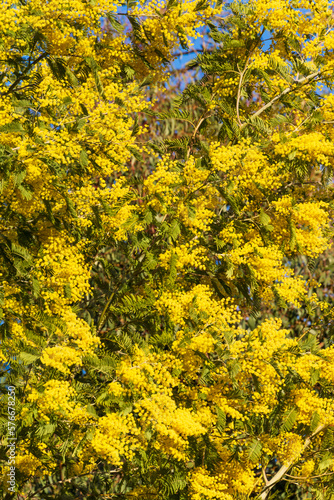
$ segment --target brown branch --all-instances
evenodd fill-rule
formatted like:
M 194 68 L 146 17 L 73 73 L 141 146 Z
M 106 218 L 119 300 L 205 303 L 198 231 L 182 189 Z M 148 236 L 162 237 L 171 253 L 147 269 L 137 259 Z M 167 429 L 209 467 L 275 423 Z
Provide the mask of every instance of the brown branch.
M 290 478 L 291 479 L 301 481 L 299 480 L 305 481 L 309 481 L 313 479 L 320 478 L 326 476 L 330 476 L 334 474 L 334 472 L 329 472 L 331 473 L 324 473 L 319 475 L 306 477 L 302 477 L 294 476 L 287 474 L 286 473 L 286 477 Z
M 28 72 L 31 68 L 43 59 L 49 55 L 46 53 L 42 53 L 42 54 L 29 64 L 28 65 L 24 70 L 20 76 L 16 79 L 8 89 L 6 92 L 0 94 L 1 96 L 10 94 L 10 93 L 14 91 L 15 87 L 19 84 L 22 79 Z M 29 85 L 28 85 L 18 90 L 22 90 L 29 87 Z
M 101 471 L 95 470 L 89 472 L 77 475 L 70 478 L 58 481 L 57 481 L 51 485 L 49 484 L 46 485 L 29 494 L 26 498 L 29 499 L 33 499 L 35 495 L 47 488 L 54 485 L 55 484 L 62 484 L 70 482 L 75 479 L 86 476 L 94 474 Z M 121 471 L 119 470 L 115 470 L 111 471 L 108 471 L 107 474 L 117 473 Z
M 322 71 L 318 71 L 308 75 L 308 76 L 296 81 L 295 80 L 293 84 L 288 87 L 278 95 L 276 96 L 251 116 L 250 118 L 254 118 L 262 114 L 265 110 L 269 108 L 277 101 L 289 93 L 293 90 L 297 89 L 299 85 L 302 86 L 308 83 L 312 80 L 321 75 Z M 249 123 L 246 122 L 242 123 L 240 128 L 242 129 L 248 125 L 248 124 Z
M 194 130 L 190 140 L 189 143 L 189 145 L 187 153 L 187 159 L 189 159 L 191 148 L 193 142 L 200 127 L 204 120 L 210 116 L 211 116 L 211 113 L 208 113 L 208 111 L 206 109 L 200 118 Z
M 295 461 L 291 461 L 287 464 L 282 466 L 272 479 L 268 482 L 262 492 L 259 496 L 259 500 L 266 500 L 271 490 L 275 484 L 282 480 L 285 475 L 290 468 L 294 465 Z M 320 433 L 325 427 L 322 423 L 316 429 L 305 441 L 303 447 L 304 452 L 310 444 L 313 437 Z

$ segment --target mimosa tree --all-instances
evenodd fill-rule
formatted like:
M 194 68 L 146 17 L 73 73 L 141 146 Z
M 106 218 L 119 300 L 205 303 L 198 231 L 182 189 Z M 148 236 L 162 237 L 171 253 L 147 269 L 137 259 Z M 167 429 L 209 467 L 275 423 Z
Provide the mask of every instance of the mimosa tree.
M 1 169 L 1 355 L 4 392 L 2 410 L 2 498 L 130 498 L 172 500 L 231 500 L 283 498 L 332 498 L 334 491 L 333 469 L 334 391 L 331 290 L 329 282 L 323 294 L 316 293 L 331 245 L 334 98 L 332 91 L 334 68 L 334 21 L 328 0 L 214 3 L 190 0 L 119 4 L 108 0 L 3 1 L 0 8 L 2 54 L 1 59 L 0 153 Z M 199 35 L 208 42 L 188 66 L 199 70 L 181 91 L 171 64 L 178 54 L 189 50 Z M 15 388 L 15 488 L 8 481 L 8 386 Z

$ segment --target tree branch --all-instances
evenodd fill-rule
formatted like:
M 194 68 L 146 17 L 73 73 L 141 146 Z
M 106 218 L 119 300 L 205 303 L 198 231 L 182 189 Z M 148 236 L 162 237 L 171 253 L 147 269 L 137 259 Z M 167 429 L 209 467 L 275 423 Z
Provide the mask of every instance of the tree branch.
M 267 109 L 271 107 L 274 103 L 293 90 L 297 88 L 300 83 L 300 86 L 304 85 L 310 82 L 311 80 L 316 78 L 316 77 L 321 75 L 322 71 L 318 71 L 316 72 L 311 74 L 306 77 L 305 77 L 300 80 L 295 81 L 293 85 L 291 85 L 288 87 L 278 95 L 274 97 L 271 101 L 266 104 L 251 116 L 251 118 L 254 118 L 260 115 Z M 242 129 L 248 125 L 248 124 L 249 123 L 246 122 L 242 123 L 240 128 Z
M 19 78 L 16 79 L 6 92 L 2 93 L 1 96 L 10 94 L 20 82 L 24 76 L 25 75 L 26 75 L 31 68 L 43 59 L 49 54 L 45 53 L 42 53 L 42 54 L 28 65 L 22 73 Z M 23 88 L 27 88 L 27 85 L 26 87 Z
M 287 464 L 281 467 L 279 471 L 275 475 L 266 485 L 264 489 L 258 498 L 261 500 L 266 500 L 273 486 L 281 480 L 290 468 L 294 465 L 294 461 L 292 461 Z M 311 439 L 322 431 L 326 427 L 321 423 L 317 428 L 305 441 L 303 447 L 303 452 L 310 445 Z

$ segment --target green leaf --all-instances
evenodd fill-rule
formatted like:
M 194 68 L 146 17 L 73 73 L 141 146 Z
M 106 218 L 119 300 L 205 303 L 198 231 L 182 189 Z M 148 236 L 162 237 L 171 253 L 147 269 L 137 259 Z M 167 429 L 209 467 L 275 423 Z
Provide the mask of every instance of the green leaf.
M 133 406 L 127 404 L 122 410 L 120 413 L 121 416 L 125 416 L 131 413 L 133 409 Z
M 223 432 L 225 428 L 226 424 L 226 415 L 224 411 L 220 408 L 217 405 L 216 409 L 217 413 L 217 425 L 216 423 L 217 429 L 221 432 Z
M 69 68 L 70 67 L 66 67 L 66 75 L 69 82 L 73 87 L 77 87 L 79 85 L 79 81 L 75 75 Z M 64 102 L 64 104 L 68 104 L 72 103 L 71 98 L 67 98 L 67 102 Z
M 316 384 L 320 377 L 320 370 L 318 369 L 312 368 L 311 373 L 310 379 L 310 383 L 313 387 Z
M 250 461 L 253 462 L 259 462 L 261 455 L 262 445 L 260 441 L 256 439 L 253 439 L 249 445 L 248 450 L 248 456 Z
M 206 0 L 199 0 L 196 5 L 194 9 L 194 13 L 195 12 L 206 9 L 209 5 Z
M 128 19 L 130 22 L 132 26 L 133 30 L 137 32 L 140 31 L 140 24 L 136 18 L 134 16 L 128 15 Z
M 133 128 L 131 132 L 131 136 L 133 136 L 137 135 L 137 134 L 139 130 L 138 120 L 138 116 L 136 114 L 134 121 L 134 123 Z
M 66 298 L 70 299 L 72 295 L 71 290 L 71 286 L 68 284 L 67 284 L 62 288 L 64 288 L 64 292 L 65 298 Z
M 143 160 L 142 159 L 142 156 L 138 151 L 137 149 L 131 146 L 127 146 L 126 149 L 139 161 Z
M 260 220 L 261 222 L 264 226 L 268 226 L 271 220 L 269 216 L 261 209 L 260 214 Z
M 17 188 L 19 191 L 23 199 L 29 201 L 33 198 L 33 191 L 29 189 L 26 188 L 29 186 L 25 186 L 22 184 L 20 184 Z
M 32 288 L 33 296 L 36 298 L 38 298 L 40 294 L 39 295 L 40 289 L 40 285 L 38 280 L 36 279 L 38 278 L 32 278 Z
M 32 263 L 32 256 L 28 251 L 27 249 L 17 244 L 13 243 L 12 242 L 11 249 L 13 254 L 19 256 L 27 262 L 30 263 Z
M 333 464 L 334 460 L 332 456 L 328 456 L 327 453 L 324 458 L 323 458 L 319 464 L 319 471 L 322 472 L 327 469 Z
M 88 111 L 86 107 L 83 103 L 80 103 L 80 106 L 85 116 L 88 116 L 89 115 Z
M 129 65 L 124 65 L 123 70 L 126 74 L 129 79 L 132 79 L 135 74 L 135 70 Z
M 18 356 L 19 359 L 23 361 L 25 365 L 29 365 L 35 362 L 40 356 L 35 355 L 30 353 L 21 351 Z
M 177 6 L 179 5 L 179 1 L 177 0 L 168 0 L 167 5 L 167 10 Z
M 56 429 L 57 425 L 54 423 L 50 423 L 42 425 L 37 429 L 37 434 L 39 437 L 43 437 L 53 435 Z
M 281 426 L 282 429 L 287 432 L 291 431 L 296 421 L 298 414 L 298 412 L 296 408 L 292 408 L 290 409 L 284 413 Z
M 320 417 L 318 413 L 316 412 L 314 412 L 311 418 L 310 425 L 310 431 L 312 432 L 316 431 L 315 430 L 318 426 L 320 422 Z
M 294 250 L 297 244 L 296 226 L 292 219 L 290 217 L 289 221 L 290 237 L 290 249 L 293 250 Z
M 90 404 L 87 404 L 86 409 L 89 414 L 95 417 L 97 417 L 97 414 L 94 406 Z
M 114 16 L 113 14 L 109 13 L 107 13 L 106 16 L 110 23 L 113 28 L 119 33 L 123 32 L 125 28 L 124 27 Z
M 179 26 L 176 26 L 176 29 L 179 41 L 181 45 L 181 46 L 184 50 L 188 50 L 189 48 L 186 37 L 186 33 L 183 27 Z
M 228 260 L 227 263 L 227 269 L 225 273 L 227 278 L 230 279 L 233 277 L 234 271 L 234 266 L 232 262 Z
M 26 132 L 20 122 L 14 122 L 0 126 L 0 132 L 5 133 L 18 133 L 25 134 Z
M 81 166 L 85 167 L 87 166 L 89 161 L 87 153 L 85 150 L 81 150 L 80 155 L 80 162 Z
M 177 220 L 174 220 L 170 226 L 169 230 L 168 231 L 169 236 L 175 241 L 176 241 L 180 233 L 180 228 L 179 224 Z

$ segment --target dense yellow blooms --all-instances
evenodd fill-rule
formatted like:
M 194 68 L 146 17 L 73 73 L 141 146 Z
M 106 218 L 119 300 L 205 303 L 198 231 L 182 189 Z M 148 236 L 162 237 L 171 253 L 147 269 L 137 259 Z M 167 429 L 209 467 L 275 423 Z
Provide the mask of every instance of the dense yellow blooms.
M 268 309 L 275 300 L 288 308 L 317 307 L 332 321 L 334 312 L 310 290 L 316 283 L 294 273 L 291 260 L 302 255 L 314 259 L 331 247 L 332 192 L 326 180 L 334 164 L 334 96 L 316 96 L 322 88 L 330 89 L 334 63 L 333 15 L 328 1 L 253 0 L 236 6 L 247 21 L 244 31 L 236 23 L 229 28 L 237 43 L 230 46 L 222 37 L 222 58 L 210 80 L 201 82 L 202 94 L 200 122 L 187 119 L 193 126 L 191 139 L 182 152 L 161 153 L 147 177 L 139 180 L 127 169 L 133 156 L 152 152 L 142 144 L 141 136 L 150 131 L 148 124 L 137 127 L 135 119 L 158 102 L 150 96 L 169 79 L 168 64 L 183 43 L 191 45 L 207 24 L 225 16 L 226 27 L 232 13 L 212 2 L 151 0 L 127 5 L 130 24 L 117 34 L 114 23 L 122 3 L 108 0 L 28 0 L 17 5 L 5 0 L 0 4 L 0 34 L 2 46 L 0 96 L 1 174 L 1 307 L 3 322 L 0 363 L 11 361 L 22 399 L 16 408 L 20 421 L 20 451 L 15 460 L 22 481 L 57 471 L 63 457 L 70 474 L 89 475 L 103 462 L 120 473 L 147 476 L 147 486 L 139 481 L 128 494 L 136 498 L 162 498 L 159 490 L 148 482 L 166 465 L 181 470 L 190 500 L 244 500 L 265 488 L 265 465 L 275 459 L 275 467 L 293 466 L 301 480 L 316 474 L 320 458 L 305 456 L 309 441 L 321 450 L 323 431 L 334 427 L 334 404 L 332 399 L 334 347 L 318 345 L 304 327 L 299 340 L 274 317 L 252 324 L 259 301 Z M 200 125 L 213 116 L 230 131 L 219 141 L 211 131 L 202 142 Z M 92 301 L 95 317 L 84 320 L 77 305 Z M 104 262 L 109 276 L 100 276 L 99 252 L 112 252 Z M 263 28 L 273 37 L 265 53 L 260 34 Z M 298 42 L 301 67 L 290 56 Z M 291 93 L 297 105 L 283 108 Z M 318 111 L 324 122 L 309 122 Z M 21 435 L 28 430 L 32 445 Z M 238 30 L 248 43 L 246 50 Z
M 107 414 L 107 415 L 99 419 L 95 435 L 91 443 L 91 446 L 98 457 L 102 458 L 116 466 L 122 464 L 122 458 L 131 459 L 138 444 L 138 440 L 135 436 L 140 433 L 136 426 L 132 415 L 127 415 L 123 417 L 116 414 Z
M 246 197 L 245 203 L 250 196 L 254 196 L 258 199 L 263 198 L 263 189 L 269 193 L 279 188 L 284 180 L 284 176 L 280 171 L 279 164 L 270 164 L 268 157 L 258 148 L 256 144 L 251 144 L 251 140 L 242 140 L 238 145 L 227 147 L 215 142 L 210 143 L 210 156 L 213 166 L 220 172 L 227 174 L 222 186 L 229 187 L 229 194 L 242 193 L 243 197 Z
M 184 324 L 186 318 L 189 317 L 191 306 L 196 304 L 198 310 L 206 315 L 205 323 L 213 325 L 217 330 L 230 323 L 236 323 L 240 316 L 236 311 L 234 306 L 230 304 L 231 300 L 229 298 L 218 301 L 212 298 L 213 293 L 207 285 L 197 285 L 188 291 L 181 291 L 172 293 L 168 292 L 163 293 L 161 297 L 157 300 L 156 305 L 159 310 L 167 309 L 174 323 Z
M 70 373 L 69 367 L 76 365 L 82 365 L 81 357 L 79 352 L 72 348 L 63 345 L 61 346 L 57 346 L 44 349 L 41 360 L 44 365 L 49 366 L 55 368 L 64 373 Z
M 50 471 L 56 467 L 56 463 L 53 458 L 51 453 L 46 443 L 40 442 L 37 446 L 42 458 L 38 459 L 36 456 L 29 452 L 29 444 L 28 439 L 20 445 L 20 450 L 16 460 L 17 467 L 20 473 L 28 477 L 33 475 L 37 477 L 40 477 L 46 474 L 50 473 Z
M 57 306 L 62 307 L 74 301 L 75 302 L 81 299 L 84 293 L 89 290 L 89 272 L 83 260 L 80 250 L 80 245 L 73 246 L 73 241 L 68 241 L 64 238 L 58 237 L 59 238 L 50 237 L 44 246 L 42 253 L 41 258 L 36 261 L 37 270 L 36 274 L 43 288 L 45 288 L 45 293 L 42 289 L 42 294 L 48 302 Z M 68 299 L 64 295 L 64 288 L 67 284 L 70 288 Z
M 239 495 L 249 494 L 253 489 L 255 485 L 255 478 L 253 472 L 249 469 L 243 469 L 237 462 L 232 462 L 224 469 L 220 467 L 220 471 L 213 475 L 209 474 L 205 469 L 201 468 L 196 469 L 191 475 L 191 485 L 192 492 L 191 499 L 194 500 L 208 499 L 221 500 L 231 500 L 235 498 Z
M 280 443 L 279 447 L 278 456 L 281 461 L 286 464 L 297 461 L 301 454 L 303 447 L 302 437 L 297 434 L 287 432 L 280 436 Z

